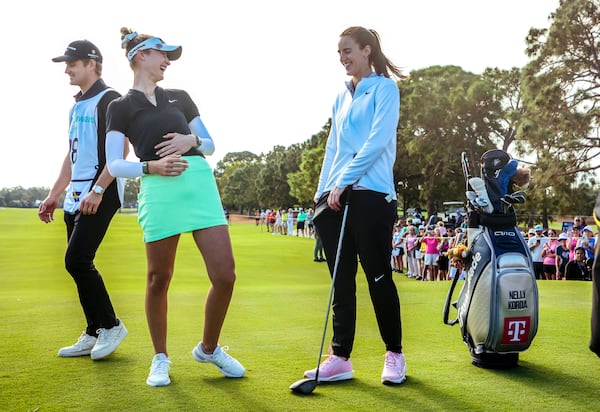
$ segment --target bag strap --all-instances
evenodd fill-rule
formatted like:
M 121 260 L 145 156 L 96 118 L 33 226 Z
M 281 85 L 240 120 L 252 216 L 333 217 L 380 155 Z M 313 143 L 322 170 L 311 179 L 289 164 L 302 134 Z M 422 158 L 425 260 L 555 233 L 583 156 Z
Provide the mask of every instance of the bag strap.
M 447 294 L 443 312 L 443 320 L 446 325 L 452 326 L 458 323 L 458 314 L 455 320 L 450 321 L 448 320 L 451 301 L 457 283 L 460 276 L 460 274 L 457 269 L 457 272 L 454 277 L 452 281 L 451 285 Z

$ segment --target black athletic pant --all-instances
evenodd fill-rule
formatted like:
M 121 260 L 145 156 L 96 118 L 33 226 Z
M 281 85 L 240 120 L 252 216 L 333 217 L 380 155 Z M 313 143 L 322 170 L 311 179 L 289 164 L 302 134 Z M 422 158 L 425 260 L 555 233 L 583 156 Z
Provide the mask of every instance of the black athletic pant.
M 333 306 L 333 328 L 332 349 L 335 356 L 350 357 L 354 343 L 356 320 L 356 276 L 359 259 L 367 278 L 371 300 L 373 305 L 380 333 L 388 351 L 401 352 L 402 348 L 401 342 L 402 338 L 400 307 L 396 286 L 393 280 L 391 266 L 391 245 L 393 226 L 396 219 L 397 201 L 386 201 L 385 194 L 366 190 L 352 190 L 348 216 L 341 251 L 339 264 L 334 287 Z M 328 208 L 314 218 L 314 223 L 322 240 L 327 261 L 332 276 L 335 260 L 343 214 L 343 208 L 339 213 Z M 344 202 L 348 193 L 341 196 Z
M 87 321 L 86 334 L 97 337 L 97 329 L 102 327 L 108 329 L 117 325 L 116 316 L 109 296 L 101 276 L 93 262 L 96 253 L 106 233 L 111 220 L 120 205 L 114 181 L 106 191 L 95 215 L 84 215 L 80 213 L 75 214 L 65 213 L 64 220 L 66 224 L 68 245 L 65 256 L 65 268 L 73 278 L 76 284 L 80 301 Z
M 600 358 L 600 247 L 596 247 L 595 256 L 592 272 L 592 303 L 591 326 L 591 337 L 589 345 L 590 350 L 597 354 Z

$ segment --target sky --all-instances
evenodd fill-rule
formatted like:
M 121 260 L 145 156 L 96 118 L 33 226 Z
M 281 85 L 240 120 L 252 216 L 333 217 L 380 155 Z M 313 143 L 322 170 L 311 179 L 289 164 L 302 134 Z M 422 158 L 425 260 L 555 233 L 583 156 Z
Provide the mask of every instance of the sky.
M 0 154 L 0 188 L 53 186 L 68 148 L 68 114 L 79 88 L 69 85 L 64 63 L 53 63 L 51 59 L 62 54 L 72 40 L 86 39 L 93 41 L 103 54 L 103 80 L 121 93 L 126 93 L 133 83 L 133 75 L 120 44 L 120 27 L 127 26 L 137 32 L 161 37 L 167 44 L 183 45 L 182 57 L 170 65 L 159 87 L 185 89 L 195 102 L 216 146 L 216 152 L 207 159 L 213 167 L 229 152 L 248 151 L 258 154 L 269 152 L 276 145 L 288 146 L 306 141 L 321 130 L 330 116 L 332 104 L 347 77 L 338 59 L 337 48 L 340 33 L 349 26 L 363 26 L 379 32 L 384 53 L 407 73 L 435 65 L 455 65 L 478 75 L 489 67 L 509 69 L 526 65 L 525 41 L 529 28 L 549 27 L 548 15 L 557 9 L 559 0 L 456 0 L 386 1 L 370 2 L 351 0 L 253 0 L 194 1 L 190 0 L 103 1 L 24 0 L 10 3 L 0 16 L 0 37 L 4 39 L 4 62 L 0 67 L 4 98 L 0 119 L 3 130 Z

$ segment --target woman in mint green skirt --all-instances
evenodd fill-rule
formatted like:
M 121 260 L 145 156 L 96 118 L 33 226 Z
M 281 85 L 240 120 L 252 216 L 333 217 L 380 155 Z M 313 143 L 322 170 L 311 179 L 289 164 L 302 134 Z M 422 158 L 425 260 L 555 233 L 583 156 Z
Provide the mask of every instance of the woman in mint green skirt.
M 185 90 L 164 89 L 157 86 L 171 62 L 179 58 L 183 47 L 165 44 L 160 38 L 134 32 L 126 28 L 121 28 L 122 45 L 134 74 L 133 87 L 121 98 L 112 102 L 108 109 L 107 164 L 112 176 L 141 177 L 139 200 L 139 222 L 143 230 L 147 257 L 146 317 L 154 349 L 154 355 L 146 383 L 151 386 L 164 386 L 170 384 L 170 362 L 167 347 L 167 306 L 168 288 L 173 275 L 176 252 L 181 233 L 191 232 L 198 249 L 203 257 L 211 284 L 205 304 L 203 339 L 192 349 L 192 356 L 197 362 L 213 363 L 226 377 L 237 378 L 245 375 L 245 368 L 221 348 L 218 341 L 232 295 L 236 276 L 233 254 L 226 220 L 214 176 L 204 156 L 214 153 L 214 143 L 200 118 L 197 107 Z M 128 161 L 122 157 L 125 137 L 129 139 L 140 162 Z

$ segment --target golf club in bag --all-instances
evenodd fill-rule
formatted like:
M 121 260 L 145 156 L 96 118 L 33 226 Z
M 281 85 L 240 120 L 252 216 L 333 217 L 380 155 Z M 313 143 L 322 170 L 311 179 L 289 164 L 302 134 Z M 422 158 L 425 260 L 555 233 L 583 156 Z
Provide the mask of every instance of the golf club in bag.
M 459 275 L 454 277 L 447 295 L 443 312 L 443 322 L 448 325 L 460 324 L 463 340 L 470 351 L 472 362 L 475 366 L 494 369 L 505 369 L 517 366 L 519 353 L 528 349 L 537 332 L 538 322 L 538 290 L 531 257 L 525 240 L 516 226 L 516 213 L 512 204 L 524 202 L 524 195 L 520 192 L 508 193 L 512 187 L 511 180 L 517 170 L 515 161 L 504 151 L 494 150 L 484 153 L 481 159 L 481 177 L 472 177 L 466 153 L 462 153 L 462 167 L 465 175 L 468 219 L 467 240 L 468 252 L 464 262 L 466 276 L 457 301 L 451 303 L 457 310 L 457 319 L 449 320 L 450 305 Z
M 334 287 L 338 269 L 340 257 L 346 225 L 347 216 L 348 214 L 351 190 L 348 190 L 344 206 L 339 238 L 336 252 L 329 296 L 320 347 L 315 377 L 314 379 L 307 378 L 299 380 L 290 385 L 289 387 L 293 392 L 301 394 L 308 394 L 312 393 L 318 384 L 319 372 L 319 368 L 323 351 L 326 334 L 330 313 L 334 290 Z M 315 211 L 315 218 L 318 213 L 316 206 Z M 325 207 L 327 204 L 325 201 Z

